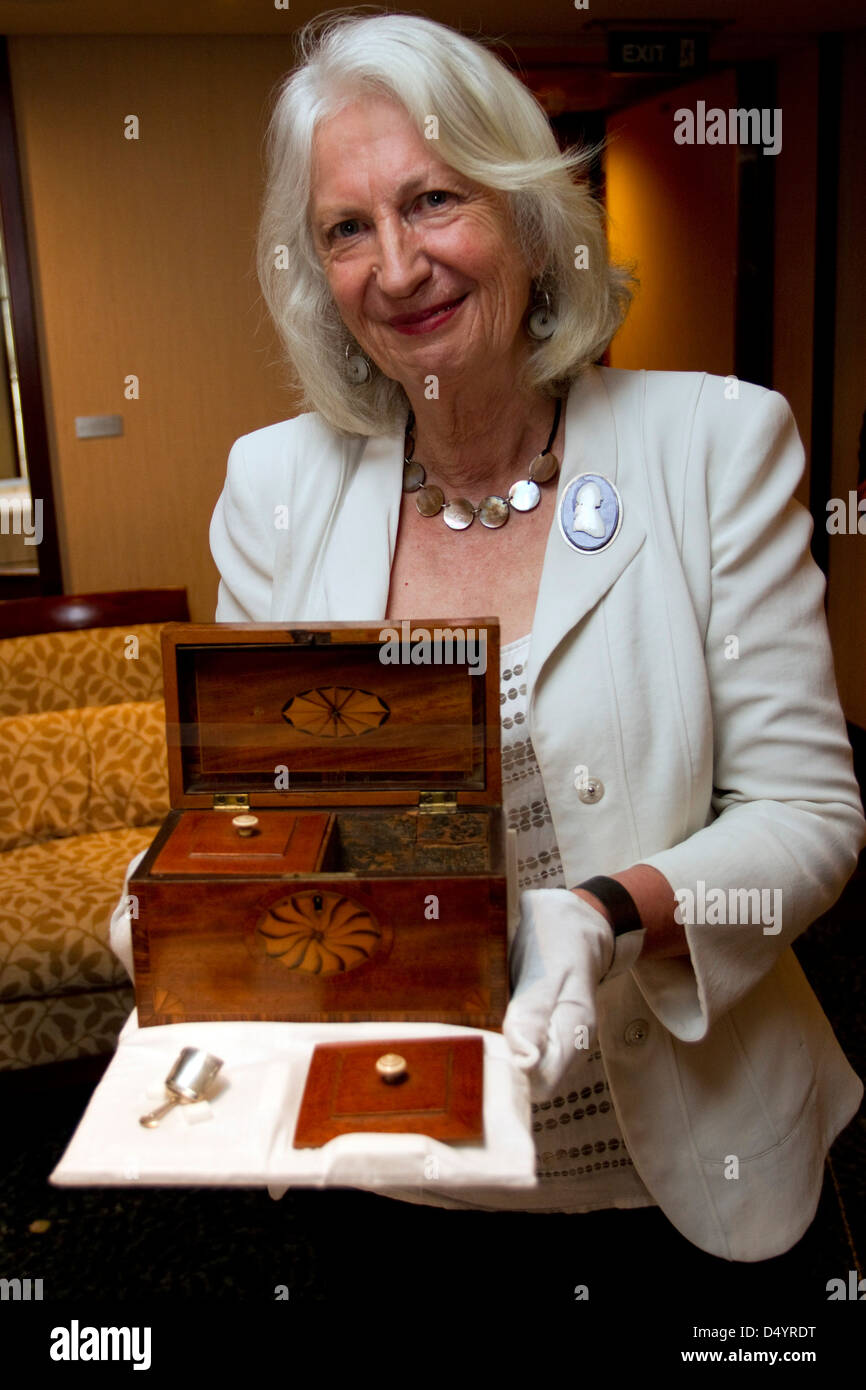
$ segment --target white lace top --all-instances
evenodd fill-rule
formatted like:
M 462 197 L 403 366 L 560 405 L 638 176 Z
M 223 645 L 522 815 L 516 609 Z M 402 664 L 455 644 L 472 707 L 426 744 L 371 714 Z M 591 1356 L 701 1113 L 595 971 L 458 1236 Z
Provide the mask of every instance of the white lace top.
M 532 1123 L 537 1155 L 538 1188 L 511 1192 L 506 1189 L 473 1189 L 464 1199 L 425 1188 L 416 1195 L 403 1191 L 388 1194 L 417 1203 L 454 1208 L 581 1212 L 606 1207 L 635 1207 L 657 1205 L 637 1174 L 625 1146 L 613 1105 L 600 1051 L 578 1051 L 557 1096 L 532 1103 Z M 501 702 L 503 801 L 507 827 L 517 830 L 518 889 L 567 887 L 541 776 L 527 728 L 526 673 L 532 634 L 501 647 Z

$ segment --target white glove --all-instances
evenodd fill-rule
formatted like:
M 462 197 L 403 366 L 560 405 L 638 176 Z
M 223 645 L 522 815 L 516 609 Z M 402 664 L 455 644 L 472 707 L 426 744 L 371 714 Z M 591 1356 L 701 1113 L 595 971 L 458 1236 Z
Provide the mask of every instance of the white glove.
M 575 1056 L 575 1049 L 593 1047 L 597 1031 L 596 990 L 613 965 L 617 941 L 605 916 L 568 889 L 526 890 L 520 895 L 521 916 L 510 953 L 512 996 L 503 1024 L 503 1032 L 521 1069 L 535 1072 L 540 1086 L 553 1092 L 559 1086 Z M 645 934 L 643 930 L 618 938 L 630 946 L 615 974 L 636 960 Z

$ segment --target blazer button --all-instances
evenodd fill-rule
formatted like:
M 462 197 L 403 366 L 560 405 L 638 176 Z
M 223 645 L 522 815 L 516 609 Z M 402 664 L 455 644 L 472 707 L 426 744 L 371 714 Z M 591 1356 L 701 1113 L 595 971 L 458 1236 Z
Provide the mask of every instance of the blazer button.
M 579 767 L 576 771 L 576 775 L 574 779 L 574 785 L 580 800 L 586 804 L 594 804 L 601 800 L 604 795 L 605 788 L 601 780 L 595 777 L 587 775 L 586 769 Z
M 647 1040 L 649 1029 L 649 1023 L 644 1019 L 634 1019 L 626 1027 L 624 1033 L 624 1039 L 627 1045 L 634 1046 L 642 1044 Z

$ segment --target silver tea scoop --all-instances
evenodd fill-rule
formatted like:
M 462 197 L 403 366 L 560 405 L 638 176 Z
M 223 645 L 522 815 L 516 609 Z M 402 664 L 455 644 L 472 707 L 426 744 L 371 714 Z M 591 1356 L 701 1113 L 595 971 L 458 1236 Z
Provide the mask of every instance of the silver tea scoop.
M 163 1117 L 176 1105 L 196 1102 L 202 1100 L 223 1064 L 222 1060 L 200 1049 L 188 1047 L 183 1049 L 165 1081 L 166 1090 L 171 1093 L 170 1099 L 153 1111 L 140 1118 L 140 1125 L 150 1128 L 158 1126 Z

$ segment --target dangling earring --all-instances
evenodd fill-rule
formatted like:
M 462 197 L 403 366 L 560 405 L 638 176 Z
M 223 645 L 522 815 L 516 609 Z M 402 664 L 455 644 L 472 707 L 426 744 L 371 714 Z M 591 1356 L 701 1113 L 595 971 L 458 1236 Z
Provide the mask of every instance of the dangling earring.
M 346 363 L 346 374 L 349 381 L 352 385 L 360 385 L 366 383 L 371 377 L 370 361 L 361 351 L 351 352 L 352 344 L 347 342 L 345 351 Z
M 551 307 L 551 301 L 548 293 L 544 290 L 534 303 L 530 312 L 527 325 L 529 334 L 532 338 L 541 341 L 550 338 L 556 330 L 558 323 L 557 318 Z

